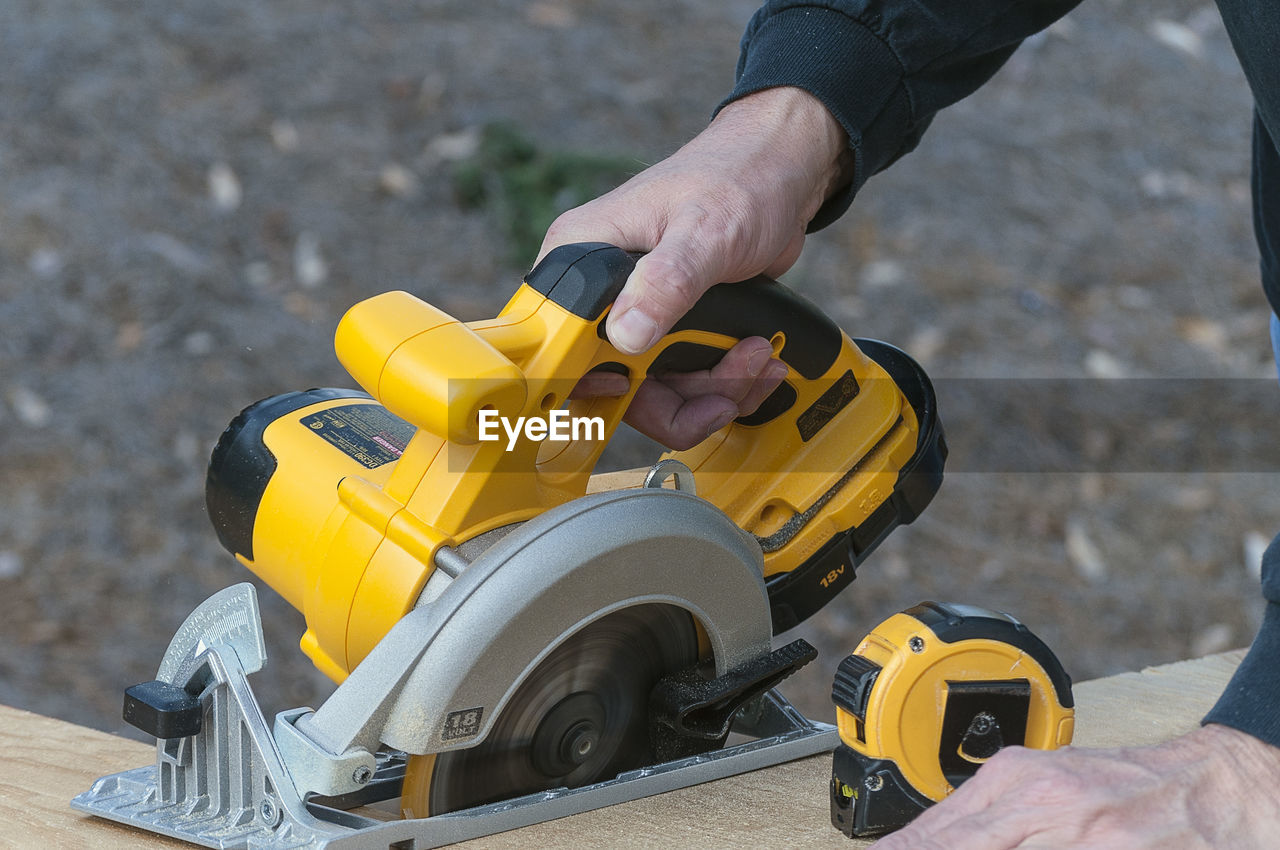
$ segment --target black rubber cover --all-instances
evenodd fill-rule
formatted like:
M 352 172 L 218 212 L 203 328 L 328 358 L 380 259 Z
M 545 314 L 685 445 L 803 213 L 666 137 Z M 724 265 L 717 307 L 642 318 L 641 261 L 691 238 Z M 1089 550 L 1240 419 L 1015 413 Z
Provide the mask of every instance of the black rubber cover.
M 832 824 L 847 836 L 856 837 L 882 834 L 904 826 L 934 803 L 910 786 L 895 763 L 887 759 L 871 759 L 844 744 L 835 749 L 830 787 Z M 843 791 L 846 787 L 853 791 L 852 797 Z
M 1044 669 L 1054 687 L 1059 703 L 1066 708 L 1074 707 L 1070 678 L 1059 660 L 1049 647 L 1020 622 L 1000 616 L 979 616 L 967 615 L 948 604 L 926 601 L 903 612 L 915 618 L 930 629 L 939 640 L 950 643 L 971 639 L 989 639 L 1001 641 L 1024 651 Z
M 854 340 L 860 350 L 886 370 L 915 412 L 919 425 L 916 451 L 899 472 L 893 492 L 861 525 L 834 536 L 804 563 L 789 572 L 774 576 L 766 581 L 772 612 L 774 634 L 779 634 L 797 625 L 825 605 L 855 578 L 856 568 L 897 525 L 911 523 L 927 506 L 941 485 L 947 449 L 933 387 L 926 373 L 905 353 L 886 343 L 870 340 Z
M 277 395 L 252 404 L 235 417 L 221 435 L 212 453 L 206 479 L 206 502 L 208 514 L 220 542 L 231 553 L 253 560 L 253 528 L 263 494 L 277 467 L 277 460 L 265 445 L 262 437 L 267 426 L 278 419 L 314 403 L 337 399 L 372 399 L 370 395 L 359 390 L 324 388 L 313 389 Z
M 124 692 L 123 719 L 135 727 L 159 739 L 169 739 L 189 737 L 198 733 L 202 725 L 202 709 L 200 701 L 182 688 L 157 680 L 133 685 Z
M 821 377 L 829 370 L 841 351 L 843 334 L 839 327 L 811 302 L 776 281 L 762 275 L 740 282 L 719 284 L 710 288 L 673 327 L 673 331 L 702 330 L 717 333 L 736 339 L 758 336 L 769 339 L 780 332 L 786 340 L 777 356 L 806 379 L 813 380 Z M 666 367 L 683 372 L 677 364 Z
M 635 265 L 635 256 L 607 243 L 577 243 L 556 247 L 524 277 L 527 284 L 578 317 L 589 320 L 597 320 L 618 295 Z

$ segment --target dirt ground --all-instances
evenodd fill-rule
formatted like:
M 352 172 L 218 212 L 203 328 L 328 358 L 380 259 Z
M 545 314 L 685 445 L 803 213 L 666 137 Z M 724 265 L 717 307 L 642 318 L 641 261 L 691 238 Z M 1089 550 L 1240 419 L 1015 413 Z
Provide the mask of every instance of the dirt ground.
M 495 213 L 459 207 L 450 173 L 485 124 L 507 121 L 543 148 L 655 162 L 700 128 L 731 84 L 738 41 L 755 2 L 539 0 L 386 2 L 175 0 L 161 5 L 87 0 L 9 0 L 0 14 L 0 416 L 0 702 L 118 732 L 121 688 L 151 678 L 173 630 L 201 599 L 247 574 L 218 546 L 203 510 L 204 465 L 216 436 L 241 407 L 268 394 L 349 382 L 331 352 L 332 329 L 348 306 L 383 289 L 406 288 L 464 320 L 493 316 L 520 280 Z M 1198 0 L 1091 0 L 1048 33 L 1027 42 L 986 89 L 938 118 L 918 151 L 869 184 L 847 217 L 813 238 L 786 282 L 823 305 L 850 333 L 896 342 L 934 375 L 953 452 L 948 480 L 923 518 L 891 536 L 844 595 L 800 630 L 823 654 L 788 690 L 806 711 L 827 718 L 834 666 L 878 620 L 925 598 L 1003 607 L 1033 626 L 1078 680 L 1247 644 L 1261 616 L 1256 559 L 1280 523 L 1280 463 L 1269 456 L 1277 402 L 1248 210 L 1250 98 L 1214 7 Z M 263 587 L 271 661 L 254 682 L 268 711 L 321 702 L 328 687 L 296 648 L 302 618 Z

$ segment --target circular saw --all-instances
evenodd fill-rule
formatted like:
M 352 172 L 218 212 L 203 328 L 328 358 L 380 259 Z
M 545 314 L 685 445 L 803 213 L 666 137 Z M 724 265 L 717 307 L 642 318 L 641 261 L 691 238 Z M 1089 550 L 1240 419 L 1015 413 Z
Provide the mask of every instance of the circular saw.
M 301 648 L 338 687 L 320 708 L 282 711 L 268 728 L 244 677 L 260 668 L 256 596 L 246 584 L 206 601 L 176 634 L 156 679 L 126 692 L 126 716 L 161 741 L 156 768 L 76 800 L 87 811 L 204 843 L 239 822 L 261 848 L 285 832 L 301 846 L 340 846 L 352 833 L 427 847 L 674 788 L 835 747 L 834 729 L 799 716 L 773 687 L 816 654 L 803 640 L 774 646 L 773 638 L 817 611 L 853 580 L 856 568 L 890 531 L 923 511 L 940 484 L 946 448 L 929 379 L 909 357 L 886 343 L 850 339 L 814 305 L 767 277 L 712 287 L 666 337 L 642 355 L 612 348 L 603 331 L 609 308 L 636 264 L 637 254 L 590 242 L 550 251 L 495 318 L 464 323 L 406 292 L 383 293 L 354 306 L 338 325 L 334 348 L 361 390 L 316 389 L 273 396 L 242 410 L 221 436 L 208 467 L 208 515 L 223 546 L 305 616 Z M 590 475 L 637 390 L 647 377 L 708 368 L 749 335 L 768 339 L 788 375 L 756 412 L 733 421 L 696 447 L 660 458 L 643 485 L 595 491 Z M 625 375 L 629 389 L 618 397 L 575 398 L 576 382 L 596 370 Z M 372 824 L 351 811 L 373 800 L 397 800 L 406 827 Z M 200 831 L 183 819 L 192 806 L 222 812 Z M 142 813 L 121 802 L 135 795 L 167 803 Z M 223 790 L 197 805 L 190 796 L 210 787 Z M 731 731 L 755 740 L 726 747 Z

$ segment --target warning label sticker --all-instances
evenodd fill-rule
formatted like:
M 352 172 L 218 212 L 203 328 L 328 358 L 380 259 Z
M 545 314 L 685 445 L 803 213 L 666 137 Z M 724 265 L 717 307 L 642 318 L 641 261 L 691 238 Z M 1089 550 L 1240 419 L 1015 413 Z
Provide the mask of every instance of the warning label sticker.
M 333 408 L 303 417 L 300 422 L 318 436 L 367 468 L 372 469 L 398 459 L 416 430 L 412 425 L 375 404 L 354 404 Z

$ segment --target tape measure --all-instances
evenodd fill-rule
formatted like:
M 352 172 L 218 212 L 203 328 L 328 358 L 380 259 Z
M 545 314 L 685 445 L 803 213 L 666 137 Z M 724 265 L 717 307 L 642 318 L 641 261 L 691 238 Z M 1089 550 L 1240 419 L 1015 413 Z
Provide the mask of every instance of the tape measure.
M 924 602 L 884 621 L 839 665 L 832 691 L 841 743 L 833 757 L 831 812 L 833 826 L 851 837 L 880 834 L 899 828 L 958 787 L 1004 746 L 1015 745 L 1051 750 L 1070 743 L 1075 721 L 1070 679 L 1052 651 L 1023 624 L 1006 614 L 973 606 Z

